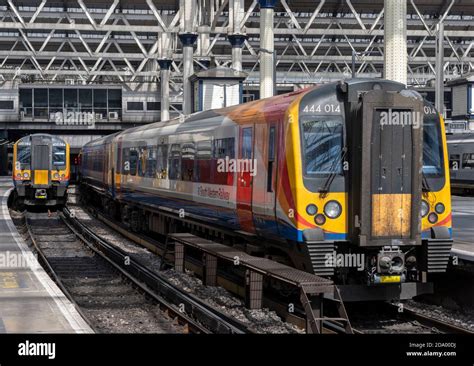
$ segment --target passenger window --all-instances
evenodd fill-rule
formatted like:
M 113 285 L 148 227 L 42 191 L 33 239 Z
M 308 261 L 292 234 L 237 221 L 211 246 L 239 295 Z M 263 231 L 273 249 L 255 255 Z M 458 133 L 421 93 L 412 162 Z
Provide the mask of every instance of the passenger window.
M 145 167 L 146 165 L 145 173 L 145 177 L 149 177 L 153 178 L 155 177 L 157 160 L 157 147 L 155 146 L 148 146 L 146 150 L 146 158 Z
M 158 178 L 162 179 L 166 179 L 167 177 L 168 171 L 167 173 L 168 167 L 168 145 L 158 145 L 157 147 L 156 172 Z
M 129 161 L 130 173 L 133 177 L 134 176 L 137 174 L 137 169 L 139 154 L 137 150 L 133 149 L 131 149 L 130 152 L 130 157 Z
M 138 148 L 138 168 L 137 175 L 141 177 L 144 177 L 145 175 L 145 171 L 147 167 L 146 161 L 147 159 L 147 153 L 148 153 L 146 148 L 140 147 L 142 148 Z
M 268 146 L 268 155 L 267 178 L 267 192 L 273 192 L 273 175 L 275 156 L 275 128 L 276 127 L 272 126 L 269 131 Z
M 463 154 L 463 158 L 462 167 L 464 169 L 474 169 L 474 153 L 466 153 L 468 154 Z
M 194 171 L 195 148 L 194 142 L 187 142 L 182 145 L 182 150 L 181 173 L 181 179 L 185 181 L 193 181 Z
M 235 151 L 234 138 L 225 138 L 223 139 L 218 139 L 214 140 L 214 150 L 211 168 L 214 173 L 214 180 L 216 184 L 227 185 L 233 185 L 234 172 L 224 167 L 224 169 L 218 169 L 223 167 L 221 165 L 226 163 L 226 159 L 235 159 Z
M 181 148 L 180 144 L 172 144 L 171 146 L 169 160 L 169 178 L 174 180 L 178 180 L 182 178 L 180 177 L 181 169 Z
M 195 174 L 194 181 L 198 182 L 207 183 L 211 182 L 211 166 L 212 148 L 212 144 L 211 140 L 197 142 L 196 147 Z
M 242 132 L 242 159 L 251 159 L 252 157 L 252 129 L 250 128 L 244 128 Z

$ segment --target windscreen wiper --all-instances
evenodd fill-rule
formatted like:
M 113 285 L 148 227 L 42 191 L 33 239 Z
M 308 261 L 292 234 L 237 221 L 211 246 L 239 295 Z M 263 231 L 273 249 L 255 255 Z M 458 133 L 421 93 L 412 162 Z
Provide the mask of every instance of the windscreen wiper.
M 339 159 L 335 160 L 334 161 L 331 167 L 331 172 L 329 176 L 327 178 L 322 187 L 318 189 L 318 191 L 323 198 L 329 191 L 329 189 L 336 175 L 337 175 L 336 168 L 344 159 L 346 155 L 348 150 L 347 146 L 344 146 L 341 151 L 341 155 Z
M 423 192 L 427 192 L 431 191 L 431 189 L 428 181 L 426 176 L 424 172 L 422 170 L 422 188 Z

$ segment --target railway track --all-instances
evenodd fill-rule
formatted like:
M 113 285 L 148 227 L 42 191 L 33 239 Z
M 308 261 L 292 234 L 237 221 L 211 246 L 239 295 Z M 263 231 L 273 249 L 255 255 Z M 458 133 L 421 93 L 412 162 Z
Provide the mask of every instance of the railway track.
M 444 333 L 467 334 L 473 334 L 469 330 L 438 320 L 416 312 L 415 310 L 404 308 L 404 313 L 398 314 L 398 307 L 388 304 L 378 303 L 383 309 L 387 304 L 387 308 L 380 313 L 380 319 L 375 329 L 370 327 L 367 329 L 363 326 L 359 328 L 355 325 L 354 332 L 358 334 L 369 333 L 399 333 L 399 330 L 406 331 L 410 333 Z M 107 217 L 100 213 L 96 212 L 94 213 L 101 221 L 112 229 L 120 233 L 136 243 L 147 248 L 157 254 L 162 256 L 163 244 L 155 240 L 144 236 L 129 232 L 119 224 L 113 222 Z M 324 325 L 328 333 L 343 333 L 339 324 L 332 324 L 326 321 Z M 304 316 L 293 313 L 290 321 L 300 327 L 305 327 L 305 322 Z M 225 276 L 222 280 L 227 281 L 231 281 Z M 282 305 L 274 303 L 275 308 Z M 372 316 L 368 314 L 368 319 Z
M 118 250 L 96 236 L 71 216 L 66 208 L 64 212 L 49 216 L 44 213 L 26 213 L 25 221 L 28 234 L 38 254 L 39 260 L 65 293 L 75 304 L 94 330 L 101 332 L 204 333 L 246 333 L 251 332 L 244 326 L 202 303 L 185 292 L 160 278 L 143 266 L 126 257 Z
M 349 309 L 349 313 L 351 317 L 354 328 L 361 334 L 408 334 L 474 334 L 469 330 L 435 318 L 424 315 L 417 311 L 395 303 L 363 303 L 361 304 L 354 304 Z
M 465 334 L 474 335 L 474 332 L 462 327 L 457 326 L 453 324 L 431 317 L 425 315 L 413 309 L 403 307 L 402 315 L 417 322 L 422 326 L 431 329 L 435 333 L 458 334 Z M 391 304 L 391 306 L 396 308 L 396 312 L 400 308 L 397 304 Z

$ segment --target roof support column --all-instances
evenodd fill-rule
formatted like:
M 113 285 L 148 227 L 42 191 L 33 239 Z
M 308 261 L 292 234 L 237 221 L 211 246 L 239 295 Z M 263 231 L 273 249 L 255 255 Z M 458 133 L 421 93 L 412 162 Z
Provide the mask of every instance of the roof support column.
M 169 112 L 170 110 L 170 88 L 169 84 L 170 80 L 170 70 L 172 62 L 173 56 L 173 52 L 175 48 L 175 41 L 171 38 L 169 33 L 158 33 L 159 53 L 159 59 L 157 60 L 160 67 L 160 78 L 161 96 L 160 101 L 161 117 L 161 121 L 169 120 L 170 116 Z
M 183 47 L 183 113 L 186 115 L 190 114 L 192 110 L 192 102 L 191 98 L 192 96 L 191 83 L 188 78 L 194 73 L 193 58 L 194 52 L 194 48 L 193 48 L 198 36 L 195 31 L 196 27 L 196 0 L 180 0 L 180 32 L 179 37 Z
M 231 0 L 229 7 L 229 30 L 228 39 L 231 44 L 232 48 L 232 68 L 235 70 L 242 71 L 242 48 L 245 41 L 247 37 L 242 31 L 241 25 L 245 11 L 244 10 L 244 0 Z
M 274 95 L 275 60 L 274 47 L 274 8 L 277 0 L 259 0 L 260 10 L 260 97 L 261 99 L 270 97 Z
M 198 0 L 198 19 L 200 30 L 198 37 L 196 52 L 199 63 L 205 68 L 209 68 L 211 62 L 209 54 L 210 40 L 211 21 L 210 16 L 211 0 Z
M 438 24 L 437 50 L 436 59 L 436 74 L 435 97 L 435 106 L 438 112 L 444 116 L 444 23 L 442 18 Z
M 385 78 L 390 80 L 397 81 L 406 85 L 407 83 L 407 23 L 406 19 L 407 13 L 407 0 L 384 0 L 384 40 L 385 44 L 384 57 Z
M 242 34 L 233 34 L 228 36 L 229 42 L 231 43 L 232 47 L 232 67 L 233 69 L 238 71 L 242 71 L 242 48 L 244 43 L 246 39 L 246 36 Z
M 183 113 L 186 115 L 191 114 L 192 108 L 192 103 L 191 96 L 192 98 L 191 83 L 188 78 L 193 75 L 194 71 L 193 62 L 194 44 L 197 38 L 197 34 L 193 33 L 181 33 L 179 37 L 183 47 Z
M 170 106 L 170 99 L 169 101 L 170 93 L 169 83 L 170 77 L 170 69 L 172 60 L 162 59 L 158 61 L 160 68 L 161 94 L 160 106 L 161 112 L 161 121 L 169 120 L 170 116 L 169 114 Z

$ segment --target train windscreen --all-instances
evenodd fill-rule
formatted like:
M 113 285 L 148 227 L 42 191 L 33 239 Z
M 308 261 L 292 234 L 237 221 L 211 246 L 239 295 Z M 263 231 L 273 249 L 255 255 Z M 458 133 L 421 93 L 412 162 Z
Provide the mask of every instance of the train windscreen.
M 342 163 L 340 159 L 343 142 L 343 127 L 341 118 L 333 116 L 327 117 L 322 116 L 311 118 L 302 122 L 304 175 L 309 176 L 327 175 L 333 173 L 338 174 L 342 174 Z
M 61 169 L 65 169 L 66 165 L 66 145 L 62 142 L 57 140 L 53 142 L 52 154 L 53 166 L 54 168 L 59 170 Z
M 21 170 L 26 170 L 30 169 L 31 161 L 31 144 L 25 142 L 23 143 L 19 143 L 17 147 L 17 165 L 18 165 L 16 169 Z
M 425 118 L 423 126 L 423 173 L 427 176 L 438 177 L 443 175 L 443 154 L 441 134 L 439 120 L 437 117 L 428 117 L 430 118 Z

